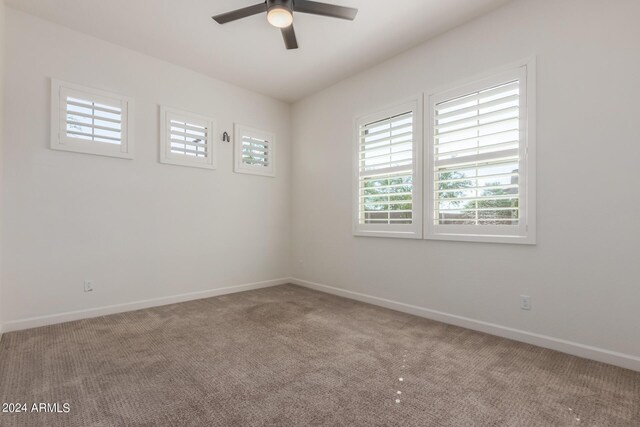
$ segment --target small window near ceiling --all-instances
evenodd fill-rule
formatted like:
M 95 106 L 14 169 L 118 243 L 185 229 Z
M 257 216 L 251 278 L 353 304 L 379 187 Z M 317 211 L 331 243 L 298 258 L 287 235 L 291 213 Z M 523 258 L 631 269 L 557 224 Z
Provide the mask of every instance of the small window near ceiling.
M 527 64 L 500 74 L 430 96 L 430 117 L 428 121 L 428 131 L 430 142 L 426 156 L 429 170 L 427 177 L 427 213 L 426 238 L 453 240 L 525 243 L 535 243 L 535 212 L 533 131 L 534 121 L 532 64 Z
M 275 177 L 275 169 L 276 139 L 274 133 L 236 124 L 235 129 L 234 141 L 235 155 L 235 172 Z
M 160 111 L 162 127 L 161 131 L 160 158 L 161 163 L 202 168 L 215 169 L 216 165 L 216 157 L 214 140 L 215 128 L 215 120 L 204 116 L 163 106 Z
M 51 149 L 60 150 L 132 159 L 133 157 L 132 124 L 129 119 L 133 101 L 125 96 L 81 86 L 52 79 L 51 118 Z

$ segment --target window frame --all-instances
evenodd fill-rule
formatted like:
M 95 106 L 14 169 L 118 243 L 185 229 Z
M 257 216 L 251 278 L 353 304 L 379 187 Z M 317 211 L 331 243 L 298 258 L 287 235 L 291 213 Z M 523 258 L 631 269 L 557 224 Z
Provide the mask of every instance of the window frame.
M 354 120 L 353 131 L 352 156 L 352 235 L 362 237 L 378 237 L 422 239 L 423 205 L 422 199 L 423 189 L 422 164 L 423 129 L 422 95 L 420 94 L 398 102 L 384 108 L 379 109 L 375 112 L 358 116 Z M 360 160 L 359 156 L 360 136 L 360 128 L 365 125 L 400 115 L 409 111 L 413 112 L 413 159 L 412 166 L 413 170 L 412 211 L 412 224 L 360 224 L 360 205 L 359 201 L 360 191 L 359 183 L 360 179 Z
M 276 160 L 277 148 L 276 133 L 236 123 L 234 126 L 234 172 L 238 173 L 255 175 L 269 177 L 276 177 Z M 267 157 L 268 161 L 268 167 L 257 168 L 246 164 L 242 162 L 243 152 L 243 144 L 242 135 L 253 137 L 267 141 L 270 146 L 269 153 Z
M 478 242 L 528 244 L 536 244 L 536 164 L 536 134 L 536 96 L 535 58 L 529 58 L 485 75 L 433 91 L 425 98 L 428 102 L 425 115 L 426 146 L 424 152 L 424 158 L 426 174 L 425 179 L 425 199 L 424 204 L 425 220 L 425 239 Z M 521 81 L 520 106 L 520 152 L 518 181 L 519 189 L 519 226 L 497 225 L 435 225 L 434 182 L 434 106 L 439 103 L 507 82 L 516 78 Z
M 134 159 L 133 121 L 132 116 L 134 102 L 132 98 L 119 94 L 75 84 L 52 78 L 51 83 L 51 127 L 50 148 L 56 150 L 128 159 Z M 78 97 L 105 104 L 120 104 L 121 113 L 120 144 L 114 144 L 98 141 L 69 137 L 66 133 L 66 115 L 67 111 L 63 104 L 66 100 L 65 93 L 74 94 Z
M 160 156 L 160 163 L 180 166 L 210 169 L 216 169 L 217 163 L 217 157 L 215 140 L 217 133 L 217 124 L 215 119 L 198 114 L 162 105 L 160 107 L 160 142 L 159 146 Z M 171 152 L 170 130 L 172 117 L 189 122 L 205 122 L 209 133 L 206 144 L 207 150 L 207 156 L 203 158 L 195 157 Z

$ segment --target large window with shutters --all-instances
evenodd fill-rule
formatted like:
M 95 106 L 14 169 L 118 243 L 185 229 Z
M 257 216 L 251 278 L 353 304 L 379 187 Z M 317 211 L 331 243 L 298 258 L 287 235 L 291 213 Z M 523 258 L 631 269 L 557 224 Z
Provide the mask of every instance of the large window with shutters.
M 215 120 L 201 115 L 166 107 L 161 107 L 160 161 L 167 164 L 213 169 L 216 167 L 216 157 L 214 140 L 215 128 Z
M 432 239 L 524 243 L 535 243 L 534 136 L 534 90 L 533 67 L 528 63 L 505 72 L 429 96 L 429 107 L 426 121 L 429 141 L 425 154 L 427 168 L 425 200 L 426 220 L 425 237 Z
M 236 124 L 235 126 L 234 139 L 235 159 L 234 171 L 238 173 L 242 173 L 272 177 L 275 177 L 276 147 L 276 138 L 273 132 L 262 130 L 247 126 Z
M 354 234 L 362 236 L 421 238 L 422 224 L 421 146 L 422 142 L 421 111 L 421 100 L 417 99 L 357 119 L 356 124 L 354 179 Z
M 124 96 L 100 90 L 93 89 L 53 79 L 51 85 L 52 90 L 51 103 L 51 149 L 133 159 L 132 123 L 129 119 L 132 106 L 132 99 Z

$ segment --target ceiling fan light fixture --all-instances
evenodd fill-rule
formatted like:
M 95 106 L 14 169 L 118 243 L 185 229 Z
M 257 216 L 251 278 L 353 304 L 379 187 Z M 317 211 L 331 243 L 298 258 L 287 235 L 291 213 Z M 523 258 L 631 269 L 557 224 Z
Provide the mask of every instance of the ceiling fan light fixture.
M 218 24 L 224 24 L 266 12 L 269 24 L 280 29 L 284 42 L 286 50 L 297 49 L 298 45 L 293 23 L 293 12 L 299 13 L 316 15 L 353 21 L 357 14 L 358 10 L 354 8 L 319 2 L 314 0 L 262 0 L 262 2 L 257 4 L 217 15 L 212 17 Z
M 276 5 L 269 8 L 267 15 L 267 19 L 269 23 L 275 27 L 280 28 L 285 28 L 290 26 L 293 22 L 293 15 L 291 11 L 287 7 Z

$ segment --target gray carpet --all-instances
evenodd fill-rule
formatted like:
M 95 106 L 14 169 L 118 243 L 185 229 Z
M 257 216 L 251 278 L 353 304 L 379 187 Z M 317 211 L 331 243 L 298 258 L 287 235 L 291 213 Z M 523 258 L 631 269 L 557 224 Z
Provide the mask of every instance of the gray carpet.
M 359 426 L 640 426 L 640 373 L 602 364 L 290 285 L 276 287 L 5 334 L 0 343 L 0 394 L 2 402 L 56 402 L 70 404 L 70 413 L 0 414 L 0 426 L 56 426 L 173 425 L 180 426 L 301 426 L 306 425 Z

